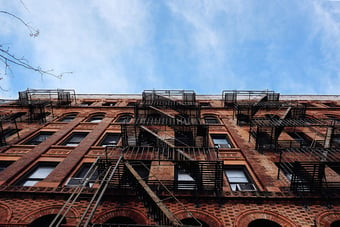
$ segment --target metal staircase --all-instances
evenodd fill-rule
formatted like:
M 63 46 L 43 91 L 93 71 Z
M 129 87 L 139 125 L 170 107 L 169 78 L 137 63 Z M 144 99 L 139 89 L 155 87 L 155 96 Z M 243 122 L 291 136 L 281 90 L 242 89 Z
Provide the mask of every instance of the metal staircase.
M 121 156 L 116 160 L 114 165 L 107 165 L 106 170 L 98 177 L 100 178 L 98 182 L 99 184 L 88 205 L 85 211 L 82 215 L 77 225 L 78 226 L 89 226 L 92 218 L 102 198 L 120 163 L 123 159 L 123 156 Z M 73 192 L 55 217 L 49 226 L 52 227 L 56 226 L 60 226 L 62 221 L 70 210 L 78 200 L 88 186 L 88 184 L 93 175 L 98 171 L 98 163 L 101 161 L 99 156 L 96 161 L 92 165 L 88 171 L 84 179 L 80 184 L 76 186 Z

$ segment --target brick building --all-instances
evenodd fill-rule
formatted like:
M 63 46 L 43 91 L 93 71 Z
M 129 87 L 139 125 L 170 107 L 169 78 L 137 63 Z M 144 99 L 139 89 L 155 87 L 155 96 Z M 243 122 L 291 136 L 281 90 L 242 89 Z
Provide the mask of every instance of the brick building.
M 340 96 L 297 96 L 281 95 L 272 91 L 223 91 L 221 95 L 197 95 L 192 90 L 144 90 L 142 94 L 126 95 L 104 95 L 76 94 L 74 90 L 27 90 L 19 93 L 18 100 L 3 100 L 1 104 L 0 131 L 0 226 L 84 226 L 232 226 L 243 227 L 267 226 L 271 227 L 284 226 L 340 226 Z

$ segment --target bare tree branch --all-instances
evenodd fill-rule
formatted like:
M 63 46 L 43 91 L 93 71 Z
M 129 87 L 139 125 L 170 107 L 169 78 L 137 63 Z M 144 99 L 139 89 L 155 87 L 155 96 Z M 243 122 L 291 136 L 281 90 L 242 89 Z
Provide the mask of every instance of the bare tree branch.
M 72 72 L 55 73 L 53 69 L 48 70 L 44 69 L 43 69 L 39 66 L 36 67 L 31 65 L 24 57 L 18 57 L 10 51 L 10 48 L 0 44 L 0 63 L 2 63 L 3 71 L 3 75 L 8 75 L 8 71 L 11 71 L 11 66 L 16 65 L 23 68 L 34 71 L 42 75 L 48 75 L 60 79 L 66 74 L 71 74 Z M 15 20 L 19 22 L 27 28 L 29 32 L 29 35 L 34 38 L 38 36 L 40 32 L 40 31 L 32 26 L 24 20 L 18 16 L 14 14 L 4 10 L 0 10 L 0 14 L 3 14 L 15 19 Z M 22 0 L 20 0 L 21 4 L 23 5 L 26 10 L 28 10 L 26 6 Z M 0 76 L 0 81 L 4 78 Z M 1 90 L 6 90 L 1 87 L 0 85 L 0 87 Z M 2 74 L 1 72 L 0 75 Z

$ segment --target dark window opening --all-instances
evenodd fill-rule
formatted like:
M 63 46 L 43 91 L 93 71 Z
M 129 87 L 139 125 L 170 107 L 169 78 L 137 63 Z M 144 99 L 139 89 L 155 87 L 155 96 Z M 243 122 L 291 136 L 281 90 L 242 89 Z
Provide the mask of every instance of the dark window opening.
M 80 105 L 83 106 L 89 106 L 95 102 L 89 101 L 84 101 L 83 103 L 82 101 Z
M 193 133 L 190 131 L 175 131 L 175 146 L 194 146 L 194 142 Z
M 19 181 L 18 185 L 25 186 L 33 186 L 37 183 L 45 179 L 54 169 L 57 165 L 59 163 L 53 162 L 49 162 L 51 163 L 40 163 L 38 164 L 30 171 Z
M 293 138 L 296 142 L 300 144 L 300 146 L 310 146 L 312 142 L 311 138 L 306 135 L 305 133 L 301 132 L 287 132 L 287 134 Z
M 118 133 L 106 133 L 104 137 L 99 144 L 99 146 L 104 146 L 102 147 L 111 146 L 115 146 L 117 145 L 120 138 L 120 134 Z
M 86 137 L 88 133 L 86 132 L 73 132 L 65 141 L 61 143 L 61 145 L 70 146 L 78 146 L 79 143 Z
M 49 214 L 51 215 L 47 215 L 40 217 L 32 222 L 32 223 L 27 226 L 29 227 L 49 227 L 49 226 L 52 222 L 56 216 L 55 214 Z M 66 224 L 66 219 L 64 218 L 61 223 L 62 224 Z
M 134 220 L 128 217 L 122 216 L 118 216 L 114 217 L 106 221 L 104 224 L 137 224 Z
M 233 148 L 233 146 L 228 137 L 226 134 L 211 134 L 211 137 L 213 141 L 214 145 L 214 147 L 219 148 Z
M 268 227 L 281 227 L 281 225 L 273 221 L 264 219 L 258 219 L 253 221 L 247 226 L 250 227 L 265 227 L 263 226 Z
M 60 122 L 70 122 L 74 120 L 77 115 L 76 113 L 72 114 L 68 114 L 62 117 L 59 121 Z
M 68 182 L 67 185 L 70 186 L 76 186 L 81 184 L 86 180 L 85 177 L 90 178 L 88 182 L 88 186 L 90 186 L 90 188 L 98 177 L 98 173 L 93 167 L 92 170 L 91 168 L 92 164 L 93 163 L 84 163 L 74 175 Z M 89 172 L 90 168 L 91 170 L 91 172 Z
M 336 103 L 332 102 L 328 102 L 326 103 L 322 103 L 325 105 L 329 107 L 338 107 L 338 105 Z
M 340 146 L 340 134 L 335 134 L 333 135 L 332 136 L 331 142 L 332 146 L 333 147 L 339 148 Z
M 7 168 L 7 167 L 13 163 L 13 161 L 0 161 L 0 172 L 1 172 Z
M 198 104 L 202 107 L 211 107 L 211 104 L 208 102 L 201 102 Z
M 129 102 L 127 105 L 127 106 L 132 107 L 134 107 L 136 104 L 136 102 Z
M 116 102 L 106 102 L 101 105 L 103 106 L 110 106 L 111 107 L 116 105 Z
M 331 227 L 339 227 L 340 225 L 340 220 L 338 220 L 333 222 L 332 222 L 330 226 Z
M 219 119 L 218 121 L 217 117 L 213 116 L 205 116 L 204 119 L 206 124 L 220 124 Z
M 131 115 L 123 115 L 119 117 L 116 121 L 118 123 L 126 123 L 131 122 L 129 121 L 133 118 L 132 117 Z
M 54 134 L 54 132 L 46 131 L 40 131 L 39 133 L 32 138 L 25 142 L 23 143 L 26 145 L 37 145 L 41 143 L 47 139 L 53 134 Z
M 203 221 L 199 219 L 190 218 L 186 218 L 181 220 L 182 224 L 192 226 L 196 226 L 209 227 L 209 225 Z M 199 220 L 199 224 L 198 222 Z
M 249 176 L 248 172 L 246 171 L 245 167 L 241 166 L 236 166 L 232 167 L 225 167 L 225 173 L 226 175 L 232 191 L 256 191 L 256 188 Z

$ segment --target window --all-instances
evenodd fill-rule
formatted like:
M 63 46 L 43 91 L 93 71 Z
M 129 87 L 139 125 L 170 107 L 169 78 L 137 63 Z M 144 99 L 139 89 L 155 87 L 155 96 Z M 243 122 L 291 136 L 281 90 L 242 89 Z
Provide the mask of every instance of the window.
M 75 118 L 77 115 L 77 113 L 71 113 L 73 114 L 68 114 L 62 117 L 59 121 L 60 122 L 70 122 L 75 119 Z
M 214 116 L 205 116 L 204 119 L 206 124 L 220 124 L 219 120 Z
M 178 189 L 181 190 L 191 190 L 195 189 L 195 181 L 193 177 L 188 173 L 185 170 L 181 169 L 177 169 L 177 181 Z
M 100 143 L 99 142 L 99 146 L 104 146 L 102 147 L 111 146 L 116 146 L 120 138 L 120 134 L 118 133 L 106 133 L 104 137 Z
M 72 136 L 69 136 L 66 140 L 61 143 L 61 145 L 70 146 L 76 146 L 85 138 L 88 133 L 86 132 L 75 132 L 70 135 Z
M 312 142 L 312 139 L 309 137 L 303 132 L 288 132 L 286 133 L 290 136 L 298 143 L 302 146 L 310 146 Z
M 335 147 L 340 148 L 340 134 L 333 134 L 332 136 L 331 143 L 333 147 Z
M 228 179 L 228 181 L 233 192 L 234 191 L 256 191 L 256 187 L 255 186 L 251 181 L 245 168 L 241 166 L 237 167 L 229 167 L 225 168 L 225 173 Z
M 0 161 L 0 172 L 1 172 L 6 169 L 9 165 L 13 163 L 13 161 Z
M 39 133 L 32 138 L 25 142 L 23 143 L 26 145 L 37 145 L 41 143 L 47 139 L 53 134 L 54 134 L 54 132 L 46 131 L 40 131 Z
M 201 102 L 198 104 L 202 107 L 211 107 L 211 104 L 208 102 Z
M 67 184 L 69 186 L 76 186 L 84 183 L 83 181 L 85 177 L 90 178 L 87 185 L 91 187 L 97 178 L 98 177 L 98 173 L 95 169 L 91 168 L 92 165 L 92 163 L 84 163 L 74 175 L 72 178 L 70 178 Z M 91 170 L 91 172 L 89 172 L 90 168 Z
M 83 101 L 83 103 L 82 101 L 80 105 L 83 106 L 89 106 L 94 103 L 91 101 Z
M 92 116 L 86 121 L 89 122 L 94 123 L 98 123 L 102 121 L 104 117 L 104 114 L 97 114 Z
M 123 115 L 119 117 L 116 121 L 118 123 L 126 123 L 131 122 L 129 121 L 133 118 L 132 117 L 131 115 Z
M 56 167 L 58 163 L 40 163 L 31 171 L 25 176 L 23 180 L 19 181 L 19 185 L 24 186 L 33 186 L 37 183 L 45 179 L 53 170 Z
M 132 107 L 134 107 L 136 104 L 136 102 L 129 102 L 127 105 L 127 106 Z
M 231 148 L 233 147 L 227 135 L 225 134 L 212 134 L 211 137 L 213 141 L 215 147 L 220 148 Z
M 101 105 L 103 106 L 110 106 L 111 107 L 116 105 L 116 102 L 106 102 Z

